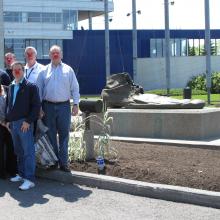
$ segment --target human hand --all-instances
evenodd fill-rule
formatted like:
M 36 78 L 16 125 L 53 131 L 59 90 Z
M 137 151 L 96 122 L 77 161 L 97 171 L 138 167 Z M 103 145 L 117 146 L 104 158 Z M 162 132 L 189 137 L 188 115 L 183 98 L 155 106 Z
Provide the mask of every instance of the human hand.
M 22 132 L 27 132 L 29 130 L 30 124 L 24 121 L 22 124 L 21 129 Z
M 74 116 L 78 115 L 79 110 L 78 105 L 73 105 L 72 110 L 72 115 Z
M 4 88 L 1 84 L 0 91 L 0 95 L 3 96 L 5 95 Z

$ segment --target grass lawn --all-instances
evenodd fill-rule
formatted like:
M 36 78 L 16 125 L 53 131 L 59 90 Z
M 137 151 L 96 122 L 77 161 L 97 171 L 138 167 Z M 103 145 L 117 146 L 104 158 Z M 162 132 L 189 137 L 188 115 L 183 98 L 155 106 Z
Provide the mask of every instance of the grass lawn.
M 217 104 L 219 103 L 220 105 L 220 94 L 211 94 L 211 104 Z M 207 102 L 207 95 L 192 95 L 192 99 L 199 99 L 203 100 Z M 184 97 L 182 96 L 170 96 L 173 98 L 181 99 Z

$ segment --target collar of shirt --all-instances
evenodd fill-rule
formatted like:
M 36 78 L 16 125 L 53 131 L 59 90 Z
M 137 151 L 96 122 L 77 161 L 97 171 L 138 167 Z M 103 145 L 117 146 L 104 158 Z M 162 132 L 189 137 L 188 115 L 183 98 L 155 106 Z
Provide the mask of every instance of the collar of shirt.
M 57 66 L 53 65 L 52 62 L 50 63 L 51 69 L 55 69 L 60 66 L 63 66 L 62 60 Z
M 29 68 L 27 63 L 26 62 L 25 69 L 29 70 L 27 69 L 32 69 L 36 68 L 37 64 L 38 64 L 37 61 L 36 61 L 34 65 L 30 67 Z
M 24 77 L 18 82 L 20 83 L 16 83 L 16 81 L 14 79 L 12 82 L 13 85 L 17 85 L 22 84 L 22 83 L 24 79 Z

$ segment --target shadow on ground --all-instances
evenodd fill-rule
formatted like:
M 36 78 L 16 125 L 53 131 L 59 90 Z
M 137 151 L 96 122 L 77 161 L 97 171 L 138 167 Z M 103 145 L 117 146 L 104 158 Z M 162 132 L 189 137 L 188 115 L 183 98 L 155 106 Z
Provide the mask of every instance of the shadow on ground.
M 32 206 L 36 204 L 44 204 L 48 202 L 49 202 L 48 195 L 52 196 L 53 197 L 58 197 L 62 198 L 66 201 L 72 203 L 82 198 L 88 197 L 92 192 L 93 191 L 83 189 L 76 185 L 72 184 L 65 184 L 41 179 L 37 179 L 36 183 L 36 187 L 27 191 L 20 191 L 18 188 L 21 183 L 12 183 L 8 181 L 10 180 L 4 180 L 0 179 L 0 199 L 6 195 L 7 193 L 13 198 L 19 202 L 19 206 L 24 207 L 28 207 Z

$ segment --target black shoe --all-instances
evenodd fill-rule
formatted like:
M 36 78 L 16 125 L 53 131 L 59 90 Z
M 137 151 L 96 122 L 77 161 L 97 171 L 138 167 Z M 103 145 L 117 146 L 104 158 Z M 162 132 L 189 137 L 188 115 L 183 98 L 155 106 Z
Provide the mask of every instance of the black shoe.
M 67 166 L 60 166 L 60 170 L 66 172 L 71 172 L 70 168 Z
M 58 169 L 58 163 L 55 163 L 55 164 L 49 167 L 49 169 L 53 170 Z

